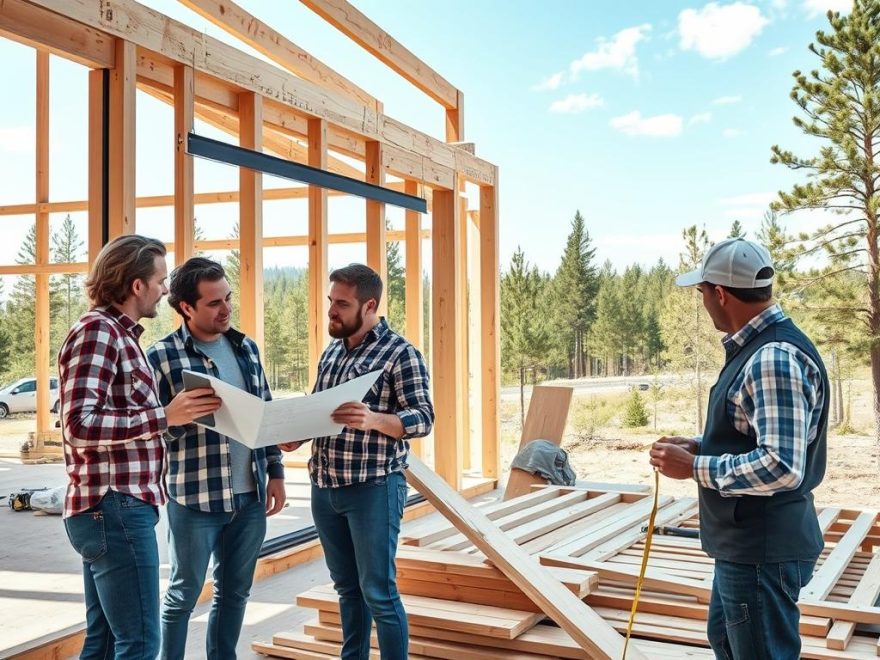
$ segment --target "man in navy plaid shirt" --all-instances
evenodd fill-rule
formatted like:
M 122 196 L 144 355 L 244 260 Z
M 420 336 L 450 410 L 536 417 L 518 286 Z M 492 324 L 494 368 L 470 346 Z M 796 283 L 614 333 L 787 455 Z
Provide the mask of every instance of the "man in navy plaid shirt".
M 650 462 L 664 475 L 678 479 L 694 478 L 699 487 L 701 544 L 706 553 L 715 559 L 715 570 L 707 626 L 708 638 L 717 658 L 740 660 L 795 660 L 800 657 L 799 612 L 797 601 L 801 588 L 808 583 L 824 544 L 811 492 L 822 480 L 825 473 L 829 383 L 821 357 L 812 342 L 801 332 L 772 300 L 773 265 L 768 252 L 762 246 L 737 237 L 717 243 L 705 254 L 700 268 L 677 277 L 678 286 L 696 286 L 716 328 L 724 332 L 725 364 L 709 397 L 706 425 L 703 436 L 662 438 L 652 446 Z
M 200 425 L 192 424 L 169 427 L 166 434 L 169 500 L 168 504 L 170 579 L 162 610 L 162 659 L 181 660 L 185 654 L 188 620 L 202 590 L 210 557 L 214 556 L 214 596 L 207 629 L 206 657 L 212 660 L 233 660 L 257 561 L 266 530 L 266 517 L 280 511 L 286 500 L 280 450 L 276 447 L 253 449 Z M 164 402 L 183 392 L 183 369 L 211 375 L 266 400 L 272 399 L 256 344 L 231 326 L 232 292 L 221 264 L 196 256 L 172 272 L 169 302 L 183 319 L 180 328 L 152 346 L 146 354 L 157 376 L 159 399 Z
M 408 438 L 426 436 L 431 430 L 434 419 L 427 370 L 422 356 L 410 343 L 389 328 L 385 319 L 376 315 L 383 288 L 379 275 L 365 265 L 354 264 L 331 272 L 329 334 L 335 339 L 321 356 L 314 392 L 324 390 L 372 371 L 381 370 L 381 374 L 362 402 L 345 403 L 333 413 L 333 420 L 346 426 L 338 436 L 314 438 L 309 468 L 312 485 L 312 514 L 339 599 L 343 636 L 342 658 L 369 659 L 372 620 L 375 620 L 381 658 L 399 660 L 407 659 L 408 637 L 407 620 L 396 585 L 395 556 L 402 514 L 408 493 L 404 473 L 409 447 Z M 302 443 L 281 444 L 282 449 L 293 450 Z

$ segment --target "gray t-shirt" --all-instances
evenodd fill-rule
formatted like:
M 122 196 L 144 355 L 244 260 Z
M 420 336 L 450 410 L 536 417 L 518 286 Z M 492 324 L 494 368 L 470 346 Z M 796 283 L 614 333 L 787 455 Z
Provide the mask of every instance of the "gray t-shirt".
M 210 342 L 197 341 L 193 336 L 193 342 L 196 347 L 213 361 L 220 379 L 238 388 L 246 391 L 247 387 L 235 354 L 235 350 L 225 335 L 221 335 L 218 340 Z M 230 457 L 233 494 L 256 492 L 257 487 L 254 475 L 252 450 L 235 440 L 229 438 Z

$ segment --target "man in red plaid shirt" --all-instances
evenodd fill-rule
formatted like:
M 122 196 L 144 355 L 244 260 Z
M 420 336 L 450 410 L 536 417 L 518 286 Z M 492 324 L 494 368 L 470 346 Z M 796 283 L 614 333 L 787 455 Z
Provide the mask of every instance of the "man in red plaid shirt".
M 138 320 L 155 317 L 160 299 L 167 294 L 165 246 L 157 240 L 135 235 L 118 237 L 102 249 L 85 284 L 93 307 L 72 326 L 59 355 L 61 413 L 66 469 L 69 479 L 64 509 L 64 523 L 70 542 L 83 559 L 87 629 L 81 659 L 115 658 L 154 660 L 159 652 L 159 564 L 155 528 L 158 518 L 158 506 L 165 503 L 162 434 L 169 426 L 182 425 L 219 408 L 220 402 L 209 389 L 182 392 L 163 408 L 158 399 L 152 371 L 137 340 L 144 330 Z

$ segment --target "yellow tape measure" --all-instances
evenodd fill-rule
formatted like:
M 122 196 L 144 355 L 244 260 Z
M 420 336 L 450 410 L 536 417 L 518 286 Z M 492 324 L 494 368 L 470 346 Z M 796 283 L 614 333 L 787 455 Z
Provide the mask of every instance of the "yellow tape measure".
M 658 505 L 659 493 L 659 471 L 655 470 L 654 475 L 655 479 L 653 504 L 650 516 L 649 521 L 639 576 L 636 585 L 629 619 L 626 634 L 625 643 L 621 660 L 625 660 L 640 596 L 641 589 L 646 571 L 653 536 Z

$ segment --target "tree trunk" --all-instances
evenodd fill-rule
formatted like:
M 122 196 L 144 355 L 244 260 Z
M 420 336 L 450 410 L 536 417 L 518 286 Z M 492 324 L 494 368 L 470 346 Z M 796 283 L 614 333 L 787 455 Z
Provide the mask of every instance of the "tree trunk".
M 868 266 L 869 318 L 870 341 L 871 339 L 870 357 L 873 393 L 874 433 L 876 446 L 880 449 L 880 342 L 880 292 L 878 292 L 878 275 L 880 275 L 880 261 L 878 261 L 878 233 L 876 211 L 869 208 L 866 213 L 867 225 L 866 237 L 867 241 Z M 873 182 L 869 181 L 868 196 L 870 200 L 874 195 Z
M 524 427 L 524 390 L 525 368 L 521 366 L 519 370 L 520 372 L 520 392 L 521 414 L 521 427 Z

